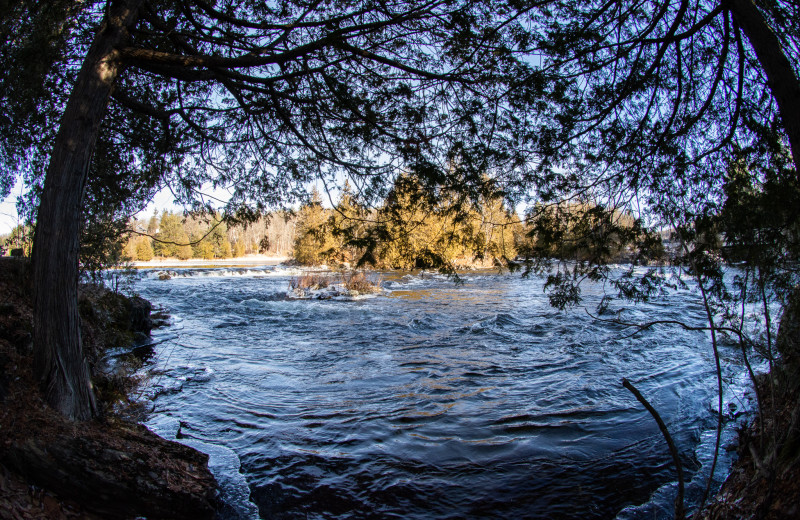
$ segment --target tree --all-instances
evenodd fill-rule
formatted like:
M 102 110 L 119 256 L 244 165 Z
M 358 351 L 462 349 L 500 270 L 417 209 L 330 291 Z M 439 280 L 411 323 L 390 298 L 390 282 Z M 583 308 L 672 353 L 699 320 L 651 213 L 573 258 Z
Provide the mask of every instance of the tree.
M 350 183 L 346 180 L 330 218 L 329 223 L 334 242 L 334 246 L 337 251 L 336 260 L 343 262 L 353 263 L 361 257 L 364 251 L 360 246 L 367 237 L 373 219 L 368 208 L 359 203 Z
M 192 254 L 192 249 L 189 243 L 189 238 L 184 228 L 184 224 L 181 217 L 165 210 L 162 214 L 160 221 L 158 234 L 155 235 L 155 246 L 154 251 L 157 256 L 174 257 L 184 260 L 191 258 Z
M 437 268 L 453 273 L 457 267 L 474 265 L 476 261 L 504 265 L 515 256 L 514 228 L 520 224 L 498 195 L 481 196 L 476 203 L 467 203 L 448 191 L 431 192 L 423 188 L 422 182 L 413 175 L 401 175 L 396 181 L 387 198 L 374 217 L 374 224 L 355 228 L 363 237 L 358 239 L 351 230 L 346 230 L 351 242 L 364 245 L 359 262 L 400 269 Z M 361 224 L 360 218 L 355 224 Z
M 140 261 L 147 262 L 153 259 L 154 253 L 151 239 L 148 237 L 137 237 L 135 241 L 135 248 L 136 260 Z
M 531 216 L 541 224 L 551 205 L 587 201 L 596 205 L 581 220 L 605 221 L 603 236 L 625 234 L 625 226 L 615 224 L 615 214 L 630 214 L 641 231 L 633 237 L 645 263 L 658 252 L 656 232 L 661 228 L 685 227 L 715 214 L 725 196 L 727 163 L 736 156 L 760 172 L 793 169 L 797 177 L 800 152 L 796 121 L 800 120 L 800 83 L 798 79 L 800 34 L 794 21 L 800 13 L 796 3 L 781 1 L 755 4 L 750 0 L 703 2 L 684 0 L 672 3 L 547 1 L 548 17 L 541 17 L 538 9 L 527 13 L 529 29 L 521 46 L 539 58 L 517 81 L 509 99 L 529 121 L 529 139 L 536 141 L 540 159 L 528 174 L 533 193 L 519 195 L 542 212 Z M 557 270 L 558 286 L 575 295 L 579 280 L 603 275 L 596 262 L 588 262 L 584 269 L 563 269 L 539 252 L 535 267 Z M 583 226 L 589 234 L 599 231 L 594 225 Z
M 800 11 L 796 2 L 737 0 L 698 2 L 684 0 L 672 3 L 610 2 L 547 2 L 551 17 L 539 24 L 532 16 L 529 49 L 540 50 L 537 66 L 520 79 L 520 114 L 532 113 L 537 96 L 551 102 L 540 107 L 550 113 L 531 128 L 543 154 L 531 177 L 537 187 L 538 217 L 547 217 L 550 205 L 573 201 L 591 201 L 605 208 L 603 212 L 588 210 L 567 230 L 554 218 L 542 231 L 579 231 L 589 245 L 598 226 L 609 238 L 624 226 L 608 226 L 615 212 L 630 213 L 644 232 L 635 237 L 645 260 L 658 249 L 651 245 L 659 228 L 670 230 L 678 249 L 672 253 L 678 274 L 691 276 L 699 290 L 716 363 L 719 409 L 723 402 L 719 336 L 725 330 L 739 341 L 746 364 L 748 351 L 759 348 L 771 363 L 775 362 L 773 307 L 791 301 L 785 288 L 798 284 L 796 244 L 791 243 L 798 216 L 800 173 L 800 81 L 800 30 L 796 24 Z M 564 307 L 580 300 L 580 280 L 606 277 L 602 259 L 578 265 L 557 264 L 540 256 L 535 263 L 550 271 L 551 301 Z M 654 270 L 639 276 L 632 270 L 610 281 L 621 297 L 636 300 L 656 295 L 664 279 Z M 731 284 L 723 268 L 734 252 L 749 261 Z M 769 478 L 774 478 L 775 458 L 768 453 L 754 456 Z M 763 318 L 754 319 L 744 312 L 749 303 L 761 307 Z M 788 437 L 780 433 L 771 444 L 779 447 Z M 730 163 L 745 165 L 731 176 Z M 719 451 L 722 417 L 719 413 L 717 443 Z M 750 336 L 752 329 L 764 331 L 762 338 Z M 796 379 L 796 365 L 789 370 Z M 765 202 L 781 202 L 778 208 Z
M 158 179 L 172 181 L 180 200 L 208 208 L 196 195 L 197 188 L 207 181 L 234 187 L 232 206 L 250 197 L 259 208 L 295 197 L 291 184 L 307 180 L 313 172 L 334 177 L 337 170 L 369 174 L 375 179 L 394 170 L 391 162 L 384 164 L 386 156 L 427 168 L 452 139 L 437 128 L 454 130 L 475 126 L 468 116 L 443 113 L 441 100 L 452 99 L 468 105 L 473 98 L 492 98 L 492 83 L 513 61 L 496 52 L 496 35 L 473 29 L 496 23 L 490 3 L 415 2 L 399 0 L 308 7 L 304 2 L 259 3 L 242 0 L 225 6 L 199 1 L 110 0 L 101 10 L 89 2 L 85 17 L 68 18 L 77 24 L 74 34 L 94 34 L 63 111 L 52 148 L 37 213 L 38 231 L 34 248 L 36 285 L 35 346 L 36 370 L 48 402 L 67 416 L 82 419 L 92 415 L 93 407 L 88 372 L 81 353 L 76 306 L 77 255 L 81 210 L 93 153 L 101 136 L 117 134 L 134 165 L 152 157 Z M 196 161 L 184 156 L 188 150 L 200 151 Z M 67 41 L 80 51 L 79 37 Z M 380 181 L 370 191 L 381 190 Z
M 297 185 L 316 176 L 334 182 L 342 173 L 361 180 L 360 191 L 367 200 L 381 200 L 401 167 L 416 173 L 427 189 L 454 190 L 473 202 L 480 198 L 488 171 L 509 199 L 524 200 L 536 186 L 535 198 L 548 201 L 574 191 L 604 202 L 613 197 L 630 206 L 639 194 L 650 210 L 663 215 L 675 207 L 675 200 L 659 196 L 677 186 L 691 186 L 713 197 L 721 188 L 710 172 L 719 171 L 720 157 L 736 146 L 750 147 L 758 161 L 788 161 L 788 154 L 760 153 L 763 146 L 778 151 L 785 135 L 798 165 L 797 52 L 797 8 L 788 1 L 756 6 L 749 0 L 668 4 L 551 1 L 528 5 L 515 2 L 387 0 L 307 6 L 304 1 L 256 2 L 110 0 L 102 9 L 89 2 L 83 10 L 62 15 L 75 30 L 58 33 L 65 53 L 56 55 L 55 76 L 69 78 L 70 56 L 86 52 L 69 95 L 60 118 L 53 144 L 13 142 L 3 162 L 18 161 L 31 146 L 49 159 L 38 211 L 34 251 L 36 288 L 35 368 L 50 403 L 69 417 L 86 418 L 92 414 L 90 384 L 81 353 L 75 304 L 78 242 L 83 197 L 94 152 L 102 141 L 119 145 L 106 150 L 131 166 L 132 177 L 150 188 L 160 182 L 171 183 L 177 198 L 198 208 L 210 207 L 197 191 L 205 182 L 232 188 L 231 207 L 250 199 L 258 210 L 297 198 Z M 23 115 L 13 115 L 8 135 L 19 136 Z M 42 119 L 50 132 L 55 128 L 55 116 Z M 149 172 L 132 168 L 143 163 L 155 165 Z M 32 10 L 13 11 L 20 20 Z M 90 45 L 80 37 L 94 34 Z
M 317 265 L 327 261 L 334 256 L 338 248 L 331 229 L 331 216 L 330 211 L 323 208 L 320 194 L 316 188 L 311 193 L 310 200 L 303 204 L 299 210 L 294 247 L 294 257 L 299 263 L 307 265 Z
M 219 217 L 215 217 L 211 223 L 210 231 L 206 239 L 212 246 L 213 254 L 215 258 L 221 258 L 223 259 L 232 257 L 232 248 L 227 236 L 227 225 Z
M 21 250 L 23 256 L 30 256 L 32 246 L 33 228 L 29 225 L 21 225 L 21 224 L 14 227 L 10 232 L 3 245 L 7 246 L 9 250 Z

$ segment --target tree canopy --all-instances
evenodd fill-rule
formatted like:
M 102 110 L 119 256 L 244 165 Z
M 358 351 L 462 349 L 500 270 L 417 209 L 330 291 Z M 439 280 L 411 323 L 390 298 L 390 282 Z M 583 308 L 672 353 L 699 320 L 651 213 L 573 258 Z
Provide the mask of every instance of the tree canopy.
M 91 416 L 91 391 L 84 375 L 74 298 L 79 234 L 86 215 L 101 208 L 137 207 L 159 187 L 169 186 L 178 199 L 196 210 L 215 205 L 201 190 L 209 185 L 229 190 L 228 213 L 243 217 L 302 198 L 309 180 L 341 185 L 349 177 L 359 204 L 383 201 L 400 174 L 413 173 L 423 192 L 462 207 L 499 197 L 533 206 L 563 200 L 594 201 L 591 211 L 601 222 L 600 208 L 633 215 L 637 229 L 667 225 L 677 228 L 718 210 L 725 199 L 727 165 L 734 158 L 747 164 L 750 185 L 766 185 L 769 176 L 796 181 L 800 158 L 800 108 L 798 6 L 791 1 L 757 2 L 750 0 L 606 1 L 370 0 L 366 1 L 116 0 L 76 3 L 10 0 L 0 25 L 3 110 L 0 192 L 7 193 L 12 178 L 24 172 L 33 187 L 29 214 L 38 214 L 35 245 L 37 373 L 52 405 L 71 417 Z

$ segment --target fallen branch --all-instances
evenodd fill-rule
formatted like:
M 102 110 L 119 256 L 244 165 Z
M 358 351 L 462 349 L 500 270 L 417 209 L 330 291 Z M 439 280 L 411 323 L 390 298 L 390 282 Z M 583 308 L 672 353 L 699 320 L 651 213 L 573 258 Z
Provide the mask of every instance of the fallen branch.
M 685 516 L 684 507 L 684 479 L 682 467 L 677 449 L 670 434 L 667 429 L 666 425 L 656 410 L 633 385 L 627 378 L 622 378 L 622 385 L 631 392 L 636 398 L 648 411 L 658 424 L 659 428 L 667 443 L 677 471 L 678 481 L 678 493 L 675 502 L 675 520 L 684 520 Z

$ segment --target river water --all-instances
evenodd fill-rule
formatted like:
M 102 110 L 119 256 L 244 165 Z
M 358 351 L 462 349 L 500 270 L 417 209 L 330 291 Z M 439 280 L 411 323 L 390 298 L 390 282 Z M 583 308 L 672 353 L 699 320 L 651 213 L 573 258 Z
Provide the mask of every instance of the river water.
M 160 280 L 157 271 L 143 271 L 135 290 L 171 315 L 170 325 L 153 332 L 154 354 L 145 369 L 151 375 L 145 387 L 155 406 L 148 427 L 210 453 L 228 518 L 395 518 L 412 519 L 489 518 L 670 518 L 675 474 L 666 445 L 653 419 L 621 384 L 623 376 L 632 381 L 661 414 L 675 438 L 689 476 L 695 479 L 688 493 L 696 499 L 709 468 L 716 422 L 716 378 L 709 336 L 660 325 L 630 337 L 631 329 L 593 319 L 582 307 L 562 312 L 550 307 L 540 279 L 490 272 L 464 275 L 463 285 L 433 273 L 385 273 L 383 294 L 351 300 L 289 300 L 286 295 L 292 271 L 278 266 L 246 269 L 174 270 L 172 279 Z M 620 315 L 628 321 L 674 319 L 703 326 L 703 307 L 692 290 L 674 290 L 655 302 L 628 307 Z M 735 347 L 722 345 L 727 419 L 748 407 Z M 590 287 L 584 293 L 587 308 L 593 310 L 603 291 Z M 724 478 L 730 456 L 724 450 L 718 478 Z M 731 420 L 723 444 L 732 438 Z

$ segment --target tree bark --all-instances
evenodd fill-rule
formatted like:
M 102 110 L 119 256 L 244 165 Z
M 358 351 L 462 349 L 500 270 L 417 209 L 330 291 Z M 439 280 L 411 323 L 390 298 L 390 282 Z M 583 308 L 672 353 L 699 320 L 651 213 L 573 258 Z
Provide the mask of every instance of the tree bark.
M 752 0 L 727 0 L 726 5 L 750 42 L 767 77 L 769 87 L 778 106 L 783 125 L 788 137 L 795 167 L 796 176 L 800 176 L 800 81 L 785 54 L 778 38 Z
M 82 349 L 77 301 L 79 240 L 82 203 L 90 164 L 100 127 L 114 83 L 121 69 L 117 49 L 128 40 L 128 29 L 136 21 L 142 0 L 109 1 L 105 19 L 90 48 L 80 70 L 63 115 L 47 170 L 38 213 L 33 252 L 34 272 L 34 371 L 48 404 L 71 419 L 84 420 L 91 418 L 95 412 L 95 403 L 88 366 Z

